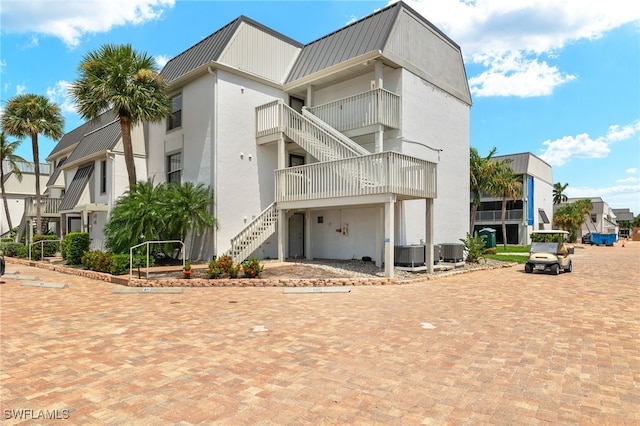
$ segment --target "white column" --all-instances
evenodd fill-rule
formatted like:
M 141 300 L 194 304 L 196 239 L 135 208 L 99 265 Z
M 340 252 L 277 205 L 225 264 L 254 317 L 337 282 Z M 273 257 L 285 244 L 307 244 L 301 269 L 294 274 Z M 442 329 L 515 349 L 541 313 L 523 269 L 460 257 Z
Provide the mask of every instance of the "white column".
M 425 203 L 426 201 L 425 210 L 425 244 L 426 246 L 425 261 L 428 273 L 433 273 L 434 269 L 434 249 L 433 247 L 434 243 L 433 230 L 434 232 L 433 215 L 433 199 L 429 198 L 425 199 Z
M 375 133 L 375 153 L 379 153 L 383 152 L 384 148 L 383 146 L 384 134 L 384 128 L 382 125 L 378 125 L 378 128 Z
M 385 246 L 384 250 L 385 254 L 385 269 L 384 276 L 388 278 L 393 278 L 394 274 L 394 225 L 395 221 L 394 217 L 395 209 L 395 198 L 391 197 L 389 201 L 385 203 L 385 235 L 384 242 Z
M 312 216 L 310 210 L 305 210 L 305 233 L 304 237 L 305 249 L 305 256 L 307 260 L 313 260 L 312 247 Z
M 376 254 L 375 261 L 376 266 L 381 268 L 383 264 L 383 259 L 385 254 L 384 251 L 384 208 L 381 207 L 377 209 L 376 226 L 376 236 L 375 234 L 376 242 L 375 252 Z
M 278 260 L 282 262 L 286 257 L 285 253 L 286 247 L 285 243 L 286 241 L 286 232 L 288 223 L 287 218 L 286 210 L 282 209 L 283 210 L 278 210 Z
M 376 60 L 375 65 L 375 80 L 376 88 L 378 89 L 383 88 L 383 70 L 384 66 L 381 60 Z
M 313 96 L 314 92 L 314 88 L 313 85 L 309 85 L 308 87 L 307 85 L 307 94 L 306 105 L 309 109 L 310 108 L 314 106 L 314 100 Z
M 277 160 L 278 158 L 278 169 L 282 169 L 286 167 L 286 147 L 285 140 L 283 135 L 281 135 L 278 140 L 277 145 L 278 154 Z

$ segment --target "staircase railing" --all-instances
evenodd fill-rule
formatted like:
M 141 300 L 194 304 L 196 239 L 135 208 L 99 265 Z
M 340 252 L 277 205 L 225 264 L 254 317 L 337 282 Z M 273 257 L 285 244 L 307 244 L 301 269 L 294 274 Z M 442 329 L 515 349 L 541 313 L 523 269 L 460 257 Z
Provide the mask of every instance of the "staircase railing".
M 227 253 L 237 264 L 243 261 L 248 257 L 277 230 L 278 214 L 275 203 L 272 203 L 253 220 L 237 235 L 231 239 L 231 247 Z
M 312 113 L 310 110 L 303 106 L 302 115 L 317 125 L 337 139 L 344 145 L 349 148 L 356 153 L 360 155 L 366 155 L 371 153 L 366 149 L 349 138 Z

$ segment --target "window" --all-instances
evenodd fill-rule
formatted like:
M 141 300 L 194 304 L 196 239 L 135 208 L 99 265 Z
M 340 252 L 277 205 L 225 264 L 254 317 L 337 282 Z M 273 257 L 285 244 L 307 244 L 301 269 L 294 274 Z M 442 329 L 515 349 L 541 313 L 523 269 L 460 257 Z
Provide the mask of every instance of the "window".
M 107 189 L 107 162 L 106 160 L 102 160 L 100 166 L 100 190 L 101 194 L 102 194 L 106 193 Z
M 171 130 L 176 128 L 181 127 L 182 100 L 182 94 L 176 96 L 171 99 L 171 115 L 167 121 L 167 130 Z
M 171 183 L 174 182 L 180 184 L 181 182 L 181 174 L 182 166 L 181 153 L 178 153 L 167 156 L 167 182 Z

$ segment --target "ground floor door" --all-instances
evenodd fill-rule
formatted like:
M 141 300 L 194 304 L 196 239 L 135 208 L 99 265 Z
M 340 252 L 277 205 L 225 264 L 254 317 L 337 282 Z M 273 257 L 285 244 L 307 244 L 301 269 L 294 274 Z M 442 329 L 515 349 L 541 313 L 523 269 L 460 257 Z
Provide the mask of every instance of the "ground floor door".
M 304 258 L 305 255 L 304 250 L 305 242 L 304 238 L 305 218 L 304 213 L 294 213 L 289 219 L 289 236 L 288 243 L 289 251 L 288 256 L 289 258 L 298 259 Z
M 81 218 L 79 217 L 68 217 L 68 228 L 67 226 L 68 232 L 83 232 L 82 227 Z

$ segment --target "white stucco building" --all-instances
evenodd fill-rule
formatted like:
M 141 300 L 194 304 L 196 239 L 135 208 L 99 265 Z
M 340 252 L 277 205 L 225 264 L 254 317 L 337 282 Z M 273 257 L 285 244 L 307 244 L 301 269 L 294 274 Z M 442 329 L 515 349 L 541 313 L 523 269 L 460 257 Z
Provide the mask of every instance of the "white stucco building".
M 493 162 L 509 161 L 511 168 L 522 184 L 521 196 L 516 200 L 508 200 L 506 218 L 507 244 L 527 245 L 531 243 L 530 234 L 537 230 L 548 230 L 553 229 L 553 186 L 552 167 L 547 163 L 532 153 L 519 153 L 492 157 Z M 476 213 L 474 228 L 474 233 L 484 228 L 493 228 L 496 232 L 496 239 L 498 243 L 503 243 L 501 210 L 502 206 L 502 199 L 483 194 L 481 198 L 481 205 Z
M 33 205 L 35 197 L 35 182 L 34 163 L 28 162 L 16 162 L 23 179 L 19 179 L 17 174 L 13 173 L 9 167 L 9 163 L 6 160 L 3 166 L 4 176 L 3 183 L 12 227 L 19 227 L 24 216 L 25 210 L 30 210 Z M 9 218 L 6 214 L 4 204 L 0 208 L 0 236 L 7 234 L 12 230 L 9 227 Z M 40 187 L 43 192 L 46 187 L 46 183 L 49 178 L 49 168 L 48 164 L 40 164 Z
M 288 258 L 298 257 L 348 259 L 370 257 L 392 277 L 395 245 L 426 244 L 427 265 L 432 268 L 433 244 L 459 242 L 468 229 L 469 160 L 469 114 L 471 100 L 460 47 L 402 1 L 305 45 L 242 16 L 170 60 L 161 73 L 170 86 L 174 114 L 170 120 L 149 126 L 148 173 L 156 183 L 169 180 L 205 183 L 215 191 L 215 214 L 220 228 L 190 242 L 189 256 L 207 259 L 229 252 L 238 262 L 249 256 Z

